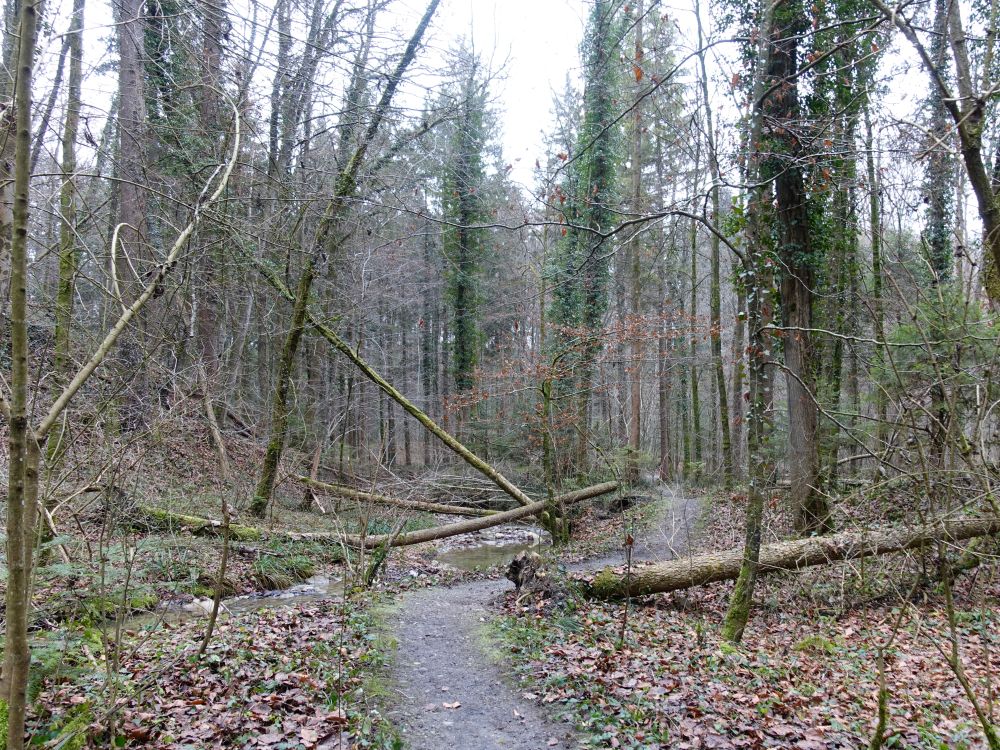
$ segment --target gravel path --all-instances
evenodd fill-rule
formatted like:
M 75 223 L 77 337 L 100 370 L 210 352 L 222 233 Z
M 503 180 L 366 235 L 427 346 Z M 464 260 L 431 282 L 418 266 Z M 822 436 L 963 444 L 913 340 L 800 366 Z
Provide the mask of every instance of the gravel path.
M 500 580 L 467 583 L 448 588 L 433 588 L 411 592 L 403 596 L 395 632 L 399 644 L 392 676 L 399 696 L 389 711 L 409 750 L 487 750 L 502 749 L 539 750 L 574 747 L 572 729 L 568 724 L 551 721 L 514 683 L 511 673 L 488 654 L 484 629 L 488 616 L 487 605 L 510 584 Z M 692 535 L 700 501 L 669 487 L 662 487 L 665 498 L 671 501 L 658 524 L 633 547 L 633 561 L 670 558 L 685 548 Z M 587 570 L 624 562 L 622 552 L 576 565 L 575 570 Z

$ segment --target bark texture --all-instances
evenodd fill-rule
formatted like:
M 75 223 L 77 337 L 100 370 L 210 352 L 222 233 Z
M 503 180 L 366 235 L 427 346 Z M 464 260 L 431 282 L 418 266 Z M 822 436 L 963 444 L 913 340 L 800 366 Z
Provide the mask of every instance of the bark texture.
M 355 500 L 419 511 L 481 517 L 496 515 L 499 511 L 479 508 L 475 508 L 423 501 L 408 500 L 362 491 L 342 485 L 335 485 L 299 475 L 295 479 L 309 486 L 334 495 Z
M 6 702 L 6 749 L 20 750 L 24 747 L 25 721 L 30 654 L 28 635 L 35 511 L 37 501 L 39 449 L 29 425 L 28 257 L 31 108 L 31 89 L 35 57 L 37 8 L 34 2 L 23 0 L 19 17 L 20 44 L 18 51 L 15 96 L 16 143 L 14 157 L 14 199 L 12 233 L 10 290 L 11 402 L 7 407 L 9 430 L 9 465 L 7 493 L 7 589 L 5 599 L 5 637 L 2 681 L 0 685 L 0 699 Z
M 769 169 L 773 174 L 780 238 L 782 324 L 795 330 L 784 338 L 784 359 L 787 372 L 787 396 L 789 419 L 789 447 L 788 468 L 792 485 L 790 495 L 796 514 L 796 526 L 802 533 L 830 531 L 830 513 L 824 496 L 818 492 L 819 466 L 817 445 L 818 409 L 815 401 L 816 383 L 813 346 L 809 332 L 812 326 L 814 274 L 817 262 L 811 236 L 808 200 L 801 163 L 803 150 L 795 128 L 800 115 L 797 85 L 798 36 L 806 25 L 800 0 L 787 0 L 774 15 L 768 64 L 767 81 L 774 90 L 761 102 L 766 117 L 778 125 L 772 129 L 771 138 L 776 155 L 770 159 Z
M 391 546 L 405 546 L 442 539 L 461 534 L 485 529 L 537 515 L 544 519 L 545 514 L 549 512 L 549 500 L 543 500 L 529 505 L 483 518 L 474 519 L 398 535 L 382 535 L 362 537 L 355 535 L 349 535 L 343 538 L 349 546 L 371 548 L 377 547 L 387 544 Z M 555 497 L 552 504 L 561 507 L 612 492 L 620 486 L 615 482 L 608 482 Z M 330 535 L 314 534 L 303 534 L 301 538 L 322 538 Z
M 913 529 L 886 530 L 863 533 L 847 533 L 782 542 L 761 546 L 756 567 L 758 576 L 782 570 L 794 570 L 841 561 L 891 553 L 925 546 L 933 542 L 953 542 L 1000 533 L 1000 517 L 940 521 Z M 632 570 L 628 577 L 608 567 L 596 575 L 586 587 L 589 594 L 596 598 L 612 598 L 670 592 L 713 582 L 736 579 L 745 558 L 742 548 L 720 552 L 708 553 Z

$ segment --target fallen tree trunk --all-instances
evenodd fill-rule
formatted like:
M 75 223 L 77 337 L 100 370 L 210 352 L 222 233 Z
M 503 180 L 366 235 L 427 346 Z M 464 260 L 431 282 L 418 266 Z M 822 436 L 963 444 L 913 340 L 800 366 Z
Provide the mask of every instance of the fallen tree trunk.
M 349 546 L 373 548 L 391 541 L 391 546 L 403 546 L 441 539 L 460 534 L 489 528 L 543 513 L 548 507 L 548 501 L 541 501 L 505 512 L 496 512 L 489 516 L 459 522 L 399 535 L 378 535 L 368 536 L 363 539 L 360 535 L 346 535 L 335 532 L 301 532 L 261 530 L 255 527 L 231 524 L 230 531 L 233 539 L 240 541 L 253 541 L 268 536 L 277 536 L 294 540 L 307 540 L 343 542 Z M 221 536 L 225 525 L 218 520 L 177 513 L 149 506 L 139 506 L 143 520 L 135 519 L 133 524 L 185 530 L 197 536 Z M 554 497 L 553 502 L 568 505 L 615 491 L 620 486 L 615 482 L 607 482 Z
M 336 349 L 353 362 L 367 378 L 450 449 L 467 463 L 489 479 L 499 488 L 524 506 L 532 505 L 534 501 L 496 469 L 470 450 L 453 436 L 438 425 L 424 412 L 407 398 L 376 371 L 346 342 L 331 328 L 325 324 L 307 308 L 306 319 L 317 333 L 325 339 Z M 295 303 L 295 297 L 275 271 L 252 255 L 246 255 L 248 259 L 285 300 Z
M 387 544 L 392 547 L 403 546 L 438 540 L 461 534 L 485 529 L 522 519 L 534 515 L 542 515 L 549 507 L 549 501 L 539 501 L 526 506 L 498 513 L 488 517 L 473 519 L 398 535 L 379 535 L 363 537 L 359 535 L 301 534 L 295 536 L 302 539 L 321 539 L 336 536 L 343 539 L 346 544 L 353 547 L 373 548 Z M 564 506 L 612 492 L 620 486 L 615 482 L 607 482 L 555 497 L 553 502 Z
M 223 536 L 225 527 L 224 523 L 218 520 L 176 513 L 159 508 L 141 505 L 138 509 L 142 515 L 141 519 L 137 518 L 132 521 L 133 526 L 170 530 L 183 529 L 195 536 Z M 242 525 L 230 524 L 230 534 L 233 539 L 239 541 L 253 541 L 260 540 L 264 535 L 258 528 Z
M 423 501 L 406 500 L 383 495 L 365 492 L 347 486 L 331 484 L 300 475 L 294 475 L 293 478 L 309 486 L 333 495 L 339 496 L 354 500 L 413 510 L 438 513 L 482 517 L 495 515 L 499 511 Z
M 760 550 L 758 576 L 781 570 L 793 570 L 830 563 L 918 548 L 937 541 L 953 542 L 1000 533 L 1000 518 L 989 518 L 940 521 L 913 529 L 888 530 L 865 533 L 847 533 L 782 542 L 762 546 Z M 617 598 L 675 591 L 713 582 L 737 579 L 743 559 L 743 552 L 740 548 L 716 553 L 708 553 L 633 569 L 628 576 L 607 567 L 588 580 L 583 581 L 587 594 L 595 598 Z

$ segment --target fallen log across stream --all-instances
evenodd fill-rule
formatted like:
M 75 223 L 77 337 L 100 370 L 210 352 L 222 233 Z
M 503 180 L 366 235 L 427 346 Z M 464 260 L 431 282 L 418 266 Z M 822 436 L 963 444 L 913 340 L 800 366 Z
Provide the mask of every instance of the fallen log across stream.
M 551 502 L 547 500 L 495 514 L 487 517 L 473 519 L 397 535 L 379 535 L 363 537 L 356 535 L 348 535 L 341 537 L 348 546 L 357 547 L 374 548 L 388 544 L 393 547 L 410 545 L 447 538 L 455 535 L 477 531 L 515 521 L 534 515 L 540 515 L 552 507 L 563 507 L 615 491 L 619 486 L 617 482 L 608 482 L 557 496 Z M 325 534 L 299 534 L 298 538 L 311 539 L 324 538 Z
M 500 511 L 451 505 L 426 501 L 407 500 L 358 490 L 347 486 L 331 484 L 300 475 L 294 475 L 294 479 L 320 491 L 337 496 L 363 502 L 367 502 L 412 510 L 448 514 L 483 517 L 494 515 Z
M 487 516 L 397 535 L 373 535 L 364 537 L 333 532 L 297 532 L 264 530 L 253 527 L 233 524 L 230 528 L 234 538 L 243 541 L 256 540 L 269 535 L 295 540 L 310 540 L 340 542 L 352 547 L 374 548 L 388 543 L 392 546 L 403 546 L 442 539 L 456 535 L 489 528 L 543 513 L 549 506 L 550 501 L 546 500 Z M 187 530 L 194 535 L 203 536 L 222 535 L 224 524 L 218 520 L 177 513 L 154 507 L 139 506 L 146 524 Z M 613 492 L 620 486 L 617 482 L 607 482 L 557 496 L 551 502 L 558 508 Z
M 918 548 L 936 542 L 950 543 L 985 536 L 1000 534 L 1000 518 L 988 517 L 937 521 L 917 528 L 886 530 L 859 533 L 853 532 L 788 541 L 765 545 L 760 548 L 758 576 L 783 570 L 792 570 Z M 732 549 L 726 551 L 707 553 L 632 569 L 628 575 L 609 567 L 582 581 L 586 593 L 593 598 L 609 599 L 668 592 L 685 589 L 713 582 L 737 579 L 743 560 L 743 549 Z

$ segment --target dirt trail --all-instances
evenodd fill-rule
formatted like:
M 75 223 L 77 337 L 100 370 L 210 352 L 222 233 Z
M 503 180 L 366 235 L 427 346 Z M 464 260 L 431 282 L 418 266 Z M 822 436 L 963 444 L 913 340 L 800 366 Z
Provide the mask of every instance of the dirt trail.
M 488 616 L 487 604 L 510 584 L 503 580 L 467 583 L 449 588 L 434 588 L 411 592 L 402 597 L 396 632 L 398 648 L 393 675 L 398 697 L 389 711 L 409 750 L 487 750 L 515 748 L 533 750 L 574 747 L 571 726 L 551 720 L 514 683 L 511 673 L 489 655 L 483 630 Z M 662 486 L 663 498 L 670 501 L 658 523 L 641 539 L 636 539 L 632 560 L 668 559 L 685 549 L 694 532 L 700 500 L 686 496 L 678 489 Z M 624 562 L 622 552 L 574 565 L 573 570 L 587 570 Z

